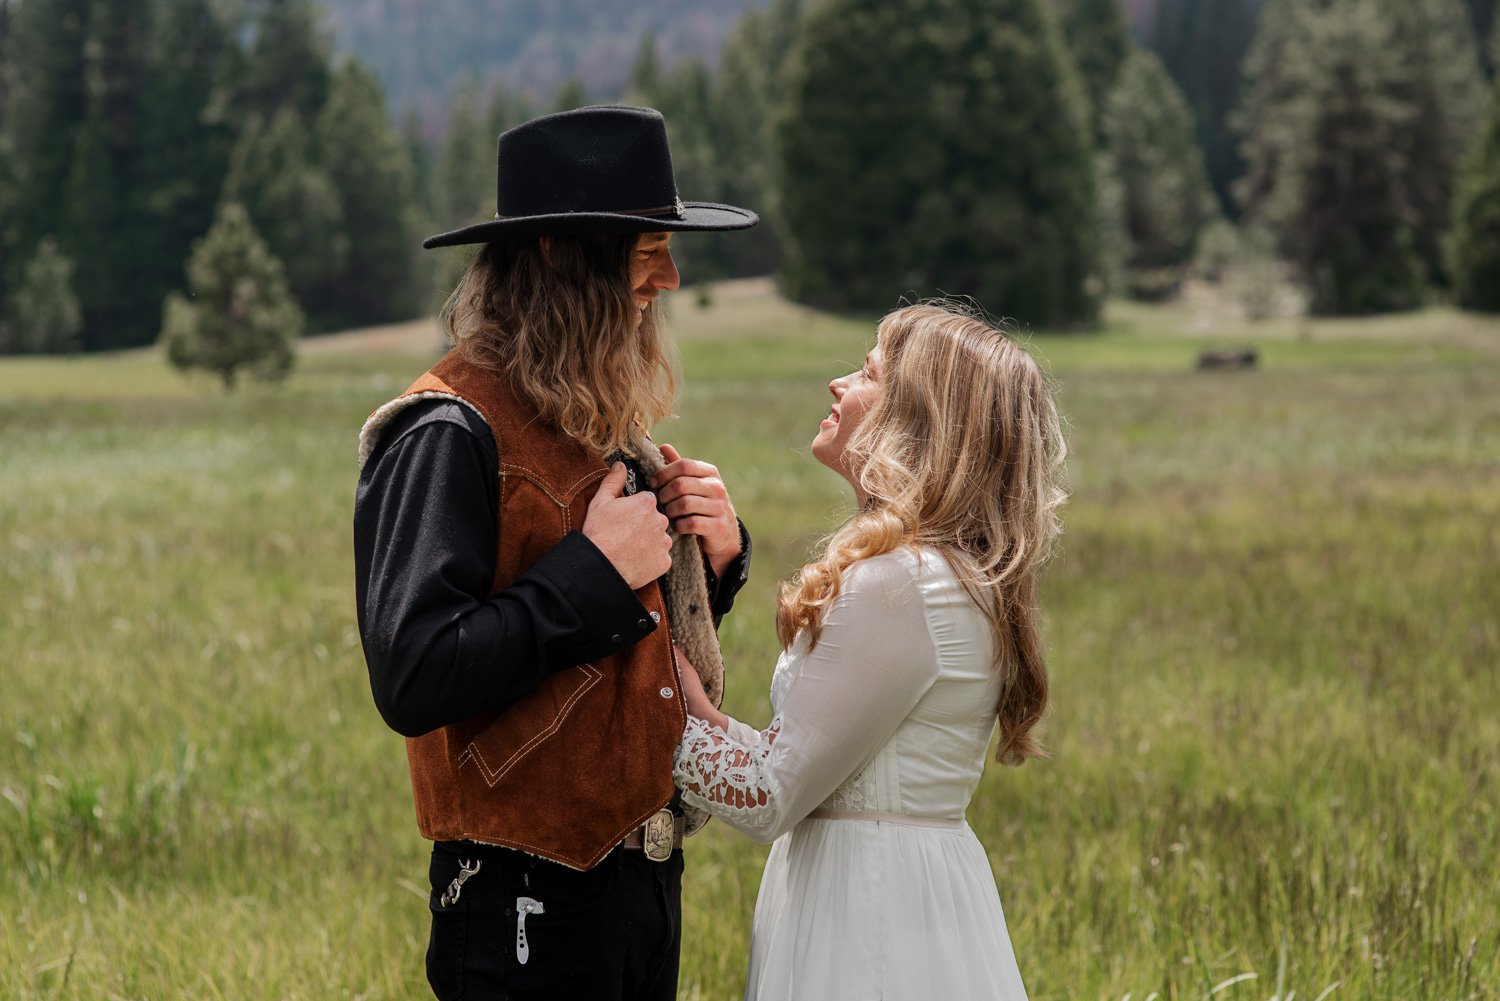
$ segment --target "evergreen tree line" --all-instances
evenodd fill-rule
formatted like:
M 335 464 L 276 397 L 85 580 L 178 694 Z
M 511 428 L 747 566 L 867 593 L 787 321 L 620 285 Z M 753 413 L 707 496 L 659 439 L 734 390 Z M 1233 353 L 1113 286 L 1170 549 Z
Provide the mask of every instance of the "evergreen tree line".
M 0 351 L 100 350 L 151 344 L 164 328 L 164 312 L 180 332 L 187 305 L 202 291 L 189 283 L 186 264 L 195 244 L 238 206 L 245 218 L 224 223 L 235 238 L 262 243 L 295 309 L 281 316 L 293 329 L 323 330 L 408 316 L 419 308 L 416 243 L 420 238 L 412 165 L 374 77 L 354 60 L 335 61 L 313 0 L 9 0 L 0 16 Z M 184 290 L 188 298 L 167 310 L 167 295 Z
M 1246 169 L 1236 188 L 1249 223 L 1265 228 L 1307 289 L 1314 313 L 1352 314 L 1410 308 L 1429 300 L 1434 291 L 1454 290 L 1465 305 L 1479 304 L 1468 293 L 1476 260 L 1460 246 L 1476 221 L 1471 206 L 1459 194 L 1465 151 L 1473 146 L 1484 116 L 1498 112 L 1487 93 L 1473 21 L 1461 0 L 1267 0 L 1245 67 L 1246 89 L 1237 115 Z
M 756 207 L 768 221 L 751 239 L 742 234 L 685 241 L 681 253 L 696 278 L 761 273 L 773 265 L 790 296 L 834 308 L 883 310 L 900 294 L 963 290 L 1028 323 L 1089 325 L 1106 293 L 1155 298 L 1174 292 L 1196 261 L 1224 255 L 1243 264 L 1284 261 L 1317 313 L 1357 313 L 1412 307 L 1440 296 L 1483 307 L 1483 292 L 1500 284 L 1491 264 L 1496 164 L 1479 127 L 1490 101 L 1478 32 L 1493 24 L 1493 0 L 1309 0 L 1161 0 L 1145 33 L 1149 47 L 1136 43 L 1119 0 L 781 0 L 745 16 L 715 70 L 691 61 L 664 70 L 649 38 L 638 55 L 629 98 L 659 107 L 667 116 L 683 189 Z
M 653 39 L 643 39 L 625 95 L 586 95 L 575 81 L 542 107 L 506 88 L 482 95 L 473 79 L 456 98 L 440 142 L 430 143 L 412 115 L 394 128 L 376 79 L 351 59 L 335 63 L 312 0 L 0 0 L 0 351 L 102 349 L 164 341 L 179 360 L 203 329 L 228 330 L 206 311 L 265 312 L 290 332 L 383 322 L 429 312 L 467 259 L 462 250 L 421 255 L 419 237 L 492 214 L 495 136 L 528 116 L 604 98 L 652 104 L 666 115 L 683 194 L 755 207 L 766 221 L 753 231 L 679 241 L 684 270 L 692 280 L 776 272 L 789 296 L 831 308 L 881 312 L 902 296 L 962 292 L 1028 324 L 1089 326 L 1106 294 L 1169 295 L 1218 233 L 1288 262 L 1319 313 L 1404 309 L 1443 295 L 1475 308 L 1500 309 L 1500 110 L 1485 77 L 1500 41 L 1481 47 L 1477 30 L 1495 23 L 1490 0 L 1161 0 L 1142 47 L 1117 0 L 779 0 L 746 11 L 714 66 L 691 60 L 664 66 Z M 229 282 L 209 276 L 208 258 L 247 272 Z M 257 344 L 266 326 L 245 322 L 234 337 Z
M 1449 298 L 1467 307 L 1495 309 L 1500 297 L 1500 104 L 1491 81 L 1500 39 L 1491 0 L 1161 0 L 1138 45 L 1119 0 L 817 0 L 805 5 L 783 0 L 746 15 L 715 72 L 691 62 L 663 71 L 649 41 L 637 59 L 633 95 L 665 110 L 687 188 L 755 206 L 770 220 L 755 243 L 693 241 L 682 248 L 696 275 L 752 273 L 770 260 L 793 298 L 840 308 L 883 310 L 901 293 L 968 292 L 1027 323 L 1088 325 L 1105 293 L 1155 297 L 1171 294 L 1210 251 L 1286 269 L 1317 314 L 1355 314 L 1400 309 Z

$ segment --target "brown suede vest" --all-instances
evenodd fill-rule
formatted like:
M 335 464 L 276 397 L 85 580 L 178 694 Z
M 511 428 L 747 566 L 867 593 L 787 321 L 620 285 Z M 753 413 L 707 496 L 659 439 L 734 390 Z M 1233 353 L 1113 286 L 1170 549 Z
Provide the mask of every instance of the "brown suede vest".
M 661 586 L 654 582 L 636 592 L 648 612 L 660 616 L 660 625 L 637 643 L 608 658 L 557 671 L 536 690 L 500 712 L 483 714 L 406 741 L 418 823 L 424 837 L 435 840 L 468 839 L 511 847 L 579 869 L 594 867 L 629 831 L 671 800 L 673 757 L 687 720 Z M 587 505 L 608 470 L 604 458 L 547 424 L 500 379 L 450 353 L 366 425 L 373 434 L 402 407 L 423 398 L 450 397 L 470 406 L 490 425 L 500 460 L 499 542 L 491 594 L 509 585 L 584 521 Z

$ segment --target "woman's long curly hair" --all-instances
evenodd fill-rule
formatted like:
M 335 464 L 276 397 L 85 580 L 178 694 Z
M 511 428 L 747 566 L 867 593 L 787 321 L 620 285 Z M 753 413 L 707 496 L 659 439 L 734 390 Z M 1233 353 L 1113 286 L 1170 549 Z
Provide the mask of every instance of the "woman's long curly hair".
M 1030 733 L 1047 707 L 1048 681 L 1036 609 L 1037 578 L 1062 528 L 1057 511 L 1067 498 L 1062 471 L 1067 449 L 1048 380 L 1032 357 L 996 325 L 965 303 L 941 300 L 891 311 L 878 325 L 878 344 L 882 353 L 881 393 L 848 442 L 846 458 L 865 498 L 862 509 L 827 539 L 822 554 L 782 587 L 777 616 L 778 636 L 784 648 L 803 630 L 815 646 L 825 612 L 840 591 L 843 575 L 852 564 L 905 546 L 927 546 L 942 553 L 991 627 L 1002 685 L 997 708 L 1000 735 L 997 760 L 1012 765 L 1046 753 Z
M 606 455 L 624 449 L 634 424 L 647 430 L 671 413 L 676 387 L 674 360 L 655 301 L 643 314 L 638 310 L 630 280 L 631 255 L 638 239 L 637 234 L 588 234 L 549 237 L 545 253 L 539 237 L 520 237 L 488 243 L 480 250 L 446 303 L 442 314 L 450 340 L 468 361 L 502 374 L 547 420 L 578 441 Z

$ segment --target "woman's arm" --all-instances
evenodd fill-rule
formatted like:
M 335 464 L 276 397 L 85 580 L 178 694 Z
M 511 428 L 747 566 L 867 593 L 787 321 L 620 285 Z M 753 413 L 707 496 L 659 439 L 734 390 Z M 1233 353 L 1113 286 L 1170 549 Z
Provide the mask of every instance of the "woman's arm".
M 857 564 L 846 573 L 843 591 L 827 610 L 819 643 L 804 659 L 770 727 L 759 733 L 723 715 L 691 716 L 676 757 L 675 776 L 687 802 L 708 811 L 758 841 L 769 842 L 794 826 L 869 762 L 899 726 L 937 677 L 938 665 L 921 594 L 912 569 L 900 555 L 892 554 Z M 693 681 L 685 675 L 685 687 L 693 710 Z

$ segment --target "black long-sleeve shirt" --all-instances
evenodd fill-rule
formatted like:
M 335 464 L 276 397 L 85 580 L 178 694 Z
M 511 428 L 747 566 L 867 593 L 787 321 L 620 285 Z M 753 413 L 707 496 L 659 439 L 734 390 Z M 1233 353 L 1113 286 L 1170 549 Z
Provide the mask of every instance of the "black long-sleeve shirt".
M 497 549 L 498 456 L 490 428 L 469 407 L 443 399 L 413 404 L 384 429 L 360 476 L 355 502 L 354 533 L 358 619 L 375 703 L 389 727 L 413 737 L 509 704 L 537 687 L 549 673 L 617 652 L 657 628 L 638 598 L 603 554 L 579 531 L 572 532 L 512 584 L 490 597 Z M 748 573 L 750 542 L 741 526 L 742 552 L 719 580 L 706 568 L 715 621 L 729 610 Z

